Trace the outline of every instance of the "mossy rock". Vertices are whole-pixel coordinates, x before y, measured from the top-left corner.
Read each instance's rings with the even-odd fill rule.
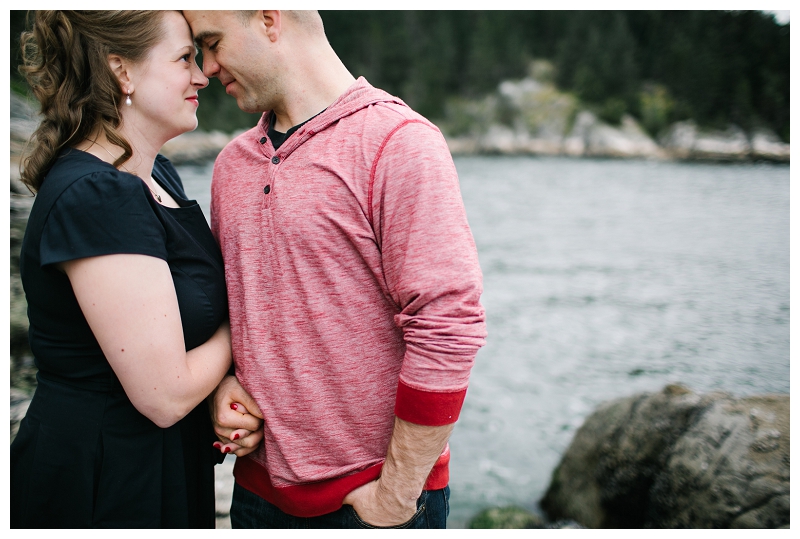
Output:
[[[482,511],[472,518],[468,524],[468,528],[473,529],[515,529],[538,528],[544,527],[542,521],[539,517],[528,511],[519,507],[512,506],[506,507],[490,508]]]

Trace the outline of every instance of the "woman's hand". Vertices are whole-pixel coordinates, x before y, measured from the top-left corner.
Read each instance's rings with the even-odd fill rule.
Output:
[[[241,386],[235,376],[226,376],[220,383],[214,393],[210,395],[208,401],[212,420],[219,442],[214,442],[214,447],[225,453],[233,453],[238,457],[246,455],[255,450],[263,438],[263,424],[262,415],[256,403],[252,398]]]

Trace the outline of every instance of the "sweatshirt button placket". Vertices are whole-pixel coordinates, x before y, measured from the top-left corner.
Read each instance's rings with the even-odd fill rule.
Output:
[[[280,163],[280,158],[277,156],[273,156],[271,160],[272,163],[276,165]]]

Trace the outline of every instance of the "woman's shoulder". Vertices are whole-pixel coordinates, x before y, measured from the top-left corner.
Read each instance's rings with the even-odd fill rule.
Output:
[[[41,197],[53,196],[57,198],[66,191],[87,191],[86,196],[96,196],[107,191],[118,192],[139,188],[140,182],[136,176],[119,170],[89,153],[69,148],[60,154],[46,176],[37,195]]]
[[[39,243],[41,266],[78,258],[125,252],[152,255],[166,260],[165,231],[145,183],[136,176],[123,172],[85,152],[66,153],[51,170],[38,193],[29,221],[32,238]]]
[[[61,154],[48,173],[37,194],[32,213],[48,221],[54,214],[69,213],[91,214],[97,222],[108,222],[118,220],[122,214],[135,213],[141,215],[150,213],[147,187],[137,176],[121,171],[92,155],[78,150],[67,150]]]

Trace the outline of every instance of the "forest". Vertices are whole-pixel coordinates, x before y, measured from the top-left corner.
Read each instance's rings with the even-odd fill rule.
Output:
[[[548,59],[555,67],[555,81],[560,89],[571,93],[608,123],[618,123],[624,113],[633,115],[653,134],[677,120],[692,119],[702,127],[723,128],[732,122],[748,131],[761,127],[772,129],[785,142],[789,142],[790,25],[779,25],[771,15],[758,11],[424,11],[321,11],[328,39],[350,71],[406,101],[411,106],[434,121],[442,116],[449,99],[479,97],[494,90],[502,80],[523,78],[533,60]],[[230,131],[253,125],[253,115],[242,113],[215,80],[204,93],[199,113],[200,129]],[[19,62],[19,34],[25,26],[25,11],[11,11],[12,87],[24,92],[24,85],[15,70]],[[647,114],[656,102],[658,115]]]

